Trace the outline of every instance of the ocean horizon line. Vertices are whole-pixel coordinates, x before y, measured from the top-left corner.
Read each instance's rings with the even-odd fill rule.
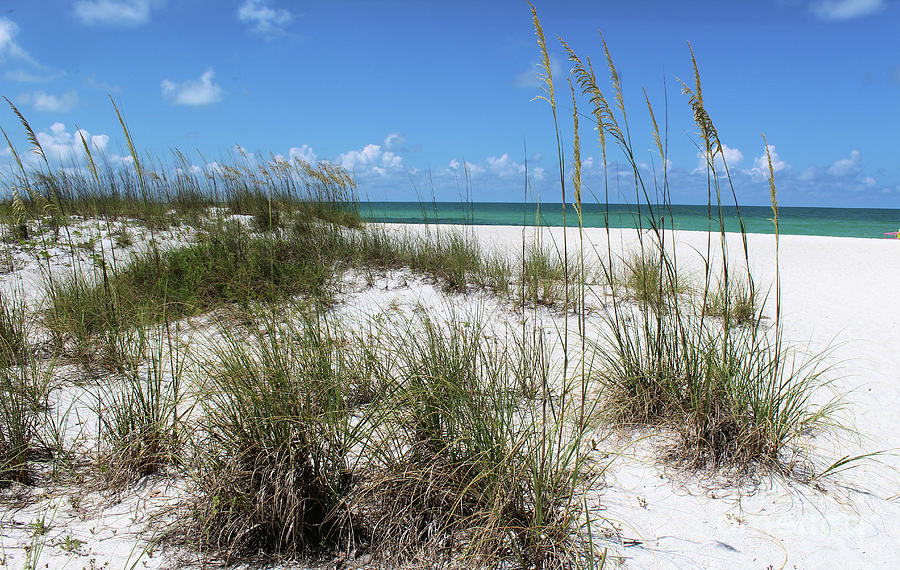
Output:
[[[562,209],[561,203],[474,201],[369,201],[359,201],[359,213],[368,221],[385,223],[530,226],[562,227]],[[624,228],[648,227],[652,218],[660,225],[669,229],[701,231],[721,230],[718,216],[721,209],[725,232],[739,232],[773,234],[775,230],[771,206],[753,206],[677,204],[662,204],[651,207],[624,203],[583,203],[582,208],[583,227],[595,228],[599,227]],[[878,208],[854,208],[811,206],[779,206],[779,232],[784,235],[808,235],[881,239],[900,228],[900,209]],[[576,227],[578,223],[572,204],[567,204],[566,227]]]

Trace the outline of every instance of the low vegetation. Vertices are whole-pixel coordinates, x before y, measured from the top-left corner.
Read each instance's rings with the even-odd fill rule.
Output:
[[[226,342],[215,348],[209,381],[204,381],[203,413],[194,478],[196,489],[189,524],[197,528],[197,546],[230,557],[305,555],[332,551],[365,538],[357,535],[346,499],[359,477],[353,466],[369,436],[370,421],[354,421],[348,379],[354,376],[355,358],[344,350],[340,333],[321,316],[301,309],[298,320],[284,323],[271,313],[262,315],[263,321],[243,328],[221,330]]]

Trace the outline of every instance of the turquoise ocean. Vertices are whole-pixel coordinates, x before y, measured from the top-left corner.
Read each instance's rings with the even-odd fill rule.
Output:
[[[360,213],[366,219],[373,222],[465,224],[476,225],[527,225],[562,226],[562,208],[560,204],[473,202],[361,202]],[[779,224],[781,234],[853,237],[883,239],[885,232],[900,231],[900,209],[792,207],[779,207]],[[612,228],[647,227],[652,214],[657,220],[664,217],[665,227],[683,230],[719,231],[718,217],[714,206],[711,218],[707,205],[675,205],[650,211],[645,205],[640,207],[624,204],[583,204],[584,227],[605,227],[607,218]],[[742,206],[739,214],[748,233],[774,233],[773,214],[771,207]],[[737,208],[723,207],[726,231],[733,232],[740,231]],[[567,226],[578,226],[573,207],[567,207]]]

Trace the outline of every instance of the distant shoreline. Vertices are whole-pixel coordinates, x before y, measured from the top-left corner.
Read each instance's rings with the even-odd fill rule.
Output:
[[[359,203],[359,212],[366,221],[381,223],[522,226],[562,227],[562,207],[557,203],[548,204],[495,202],[434,202],[368,201]],[[900,229],[900,209],[796,207],[779,207],[780,234],[785,235],[800,235],[884,239],[884,233]],[[651,215],[658,220],[663,218],[667,229],[720,232],[717,207],[713,206],[711,219],[707,205],[674,205],[650,208],[626,204],[584,204],[582,222],[584,227],[603,228],[608,224],[610,228],[648,227]],[[773,234],[772,211],[769,206],[741,206],[739,216],[735,206],[722,206],[725,223],[725,231],[729,233],[743,231],[747,233]],[[567,227],[577,227],[578,221],[574,208],[568,206],[566,222]]]

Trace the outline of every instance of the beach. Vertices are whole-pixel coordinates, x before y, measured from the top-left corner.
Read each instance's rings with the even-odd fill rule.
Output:
[[[344,3],[241,0],[212,13],[206,3],[153,0],[76,0],[55,11],[22,1],[0,15],[0,61],[7,87],[0,153],[0,569],[133,569],[424,570],[796,569],[897,567],[900,556],[900,180],[892,153],[899,68],[882,39],[896,34],[900,5],[886,0],[816,0],[758,3],[623,2]]]
[[[683,469],[664,458],[668,437],[664,430],[603,428],[602,475],[584,495],[589,510],[611,535],[602,544],[611,558],[629,568],[770,568],[889,567],[900,553],[900,479],[895,451],[900,447],[896,410],[900,404],[900,324],[900,306],[894,302],[900,266],[900,244],[890,240],[805,236],[780,236],[781,314],[785,339],[803,354],[818,355],[827,369],[828,387],[814,396],[822,403],[837,395],[845,405],[834,417],[836,427],[810,439],[804,457],[821,469],[843,458],[878,452],[884,453],[851,463],[847,469],[813,480],[762,472],[749,479],[711,471]],[[34,520],[45,518],[50,529],[41,537],[40,562],[48,567],[121,567],[139,562],[141,568],[170,568],[191,560],[191,554],[165,543],[149,547],[163,533],[185,492],[185,479],[171,471],[142,478],[112,496],[68,482],[33,490],[26,501],[4,505],[0,559],[11,568],[23,567],[35,544]],[[368,280],[346,276],[335,312],[355,319],[414,310],[418,306],[433,315],[470,311],[488,315],[490,320],[518,322],[514,308],[481,290],[449,293],[426,277],[400,268]],[[54,371],[53,412],[82,453],[91,453],[92,409],[89,401],[97,392],[79,378],[78,368],[61,362]],[[531,242],[540,231],[542,243],[563,244],[561,228],[525,229],[509,226],[445,227],[392,225],[385,231],[409,235],[466,232],[486,249],[514,257],[525,239]],[[748,234],[749,264],[757,285],[768,297],[762,312],[771,320],[775,310],[775,236]],[[701,275],[709,244],[706,232],[678,232],[664,237],[683,271]],[[23,257],[17,269],[1,277],[5,291],[24,290],[33,310],[48,272]],[[208,318],[198,315],[178,325],[182,340],[195,347],[210,330]],[[603,228],[584,230],[586,258],[605,254],[608,240]],[[636,230],[611,230],[609,240],[616,255],[639,247]],[[562,314],[535,308],[532,318],[559,340]],[[732,268],[744,265],[741,234],[727,234],[728,256]],[[49,265],[62,275],[69,260],[60,251]],[[570,229],[566,238],[571,252],[580,246],[577,229]],[[714,264],[721,254],[716,234],[709,250]],[[171,234],[168,244],[191,239],[187,234]]]

